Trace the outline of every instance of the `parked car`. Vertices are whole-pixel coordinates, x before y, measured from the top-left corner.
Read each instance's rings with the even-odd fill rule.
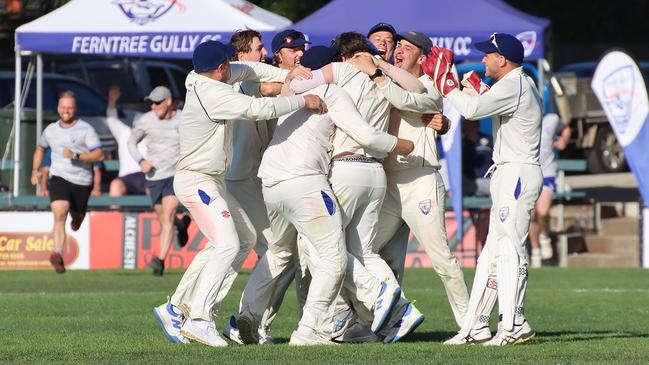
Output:
[[[623,149],[618,142],[603,109],[591,87],[591,81],[598,62],[583,62],[563,66],[554,75],[556,86],[560,91],[557,96],[557,105],[559,113],[563,121],[571,124],[573,131],[573,136],[570,147],[582,151],[587,161],[589,171],[594,173],[609,172],[617,172],[625,170],[627,166]],[[639,66],[646,82],[649,86],[649,62],[641,62]]]
[[[56,72],[81,79],[105,95],[110,86],[117,84],[121,87],[122,95],[119,103],[127,108],[142,111],[147,111],[151,108],[143,99],[154,87],[162,85],[169,87],[174,98],[180,101],[184,101],[186,90],[184,82],[189,70],[170,62],[147,60],[117,59],[82,61],[73,63],[59,64],[55,66]]]

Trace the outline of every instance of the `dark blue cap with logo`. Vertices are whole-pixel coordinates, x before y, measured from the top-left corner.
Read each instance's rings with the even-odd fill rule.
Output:
[[[226,62],[229,58],[235,54],[235,49],[229,44],[224,44],[218,41],[211,40],[200,44],[196,48],[193,53],[192,58],[193,67],[196,72],[204,72],[216,69],[220,65]]]
[[[306,51],[300,60],[300,64],[305,67],[315,70],[319,69],[328,64],[332,62],[339,51],[339,50],[336,46],[328,47],[319,45],[311,47]]]
[[[379,22],[371,28],[370,29],[367,35],[369,38],[371,34],[372,34],[379,31],[386,31],[390,32],[394,37],[397,33],[395,29],[391,24],[382,22]]]
[[[518,64],[522,64],[524,57],[524,49],[522,44],[515,36],[504,33],[494,33],[487,41],[475,43],[475,48],[485,53],[491,53],[496,52],[504,56],[508,60]]]
[[[305,35],[301,32],[297,31],[293,29],[287,29],[276,34],[272,40],[271,44],[273,53],[277,52],[283,48],[295,48],[306,45],[312,42],[307,41]]]
[[[404,33],[397,35],[397,41],[404,39],[418,47],[422,50],[423,54],[428,54],[431,50],[433,46],[432,42],[428,36],[422,33],[418,32],[410,31],[411,32]]]

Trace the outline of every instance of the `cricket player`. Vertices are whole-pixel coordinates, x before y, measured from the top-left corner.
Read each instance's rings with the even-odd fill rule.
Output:
[[[232,159],[231,132],[227,127],[226,121],[234,119],[267,120],[295,111],[304,107],[318,113],[326,112],[326,106],[320,98],[314,95],[267,98],[255,98],[235,92],[231,87],[233,83],[247,79],[255,79],[271,82],[281,82],[300,73],[310,76],[302,70],[292,73],[259,63],[246,63],[230,64],[229,59],[235,52],[232,48],[217,41],[209,41],[199,45],[194,51],[192,59],[194,69],[186,78],[187,94],[181,122],[180,135],[180,156],[174,181],[174,189],[179,199],[190,212],[199,228],[208,240],[207,244],[196,256],[184,275],[169,302],[153,309],[154,313],[167,337],[175,342],[186,342],[191,339],[213,347],[227,346],[227,342],[219,336],[213,321],[213,311],[222,301],[249,251],[256,242],[256,233],[248,217],[225,187],[224,175]]]
[[[367,37],[372,44],[376,47],[381,57],[387,62],[392,63],[395,49],[397,33],[395,29],[391,24],[383,22],[379,22],[368,31]]]
[[[444,343],[454,344],[483,343],[487,345],[503,346],[524,342],[533,337],[534,333],[524,316],[524,302],[527,279],[527,262],[525,244],[530,223],[530,216],[541,191],[543,180],[539,160],[542,108],[541,98],[532,79],[523,72],[521,65],[524,55],[522,43],[515,37],[504,33],[494,33],[488,41],[476,43],[476,48],[485,53],[482,62],[486,68],[486,75],[497,81],[489,90],[482,90],[478,82],[473,84],[478,95],[472,96],[459,90],[455,76],[450,70],[453,56],[451,50],[434,48],[424,65],[424,71],[432,77],[439,92],[448,99],[463,117],[470,120],[476,120],[492,116],[494,120],[493,128],[495,137],[490,188],[492,203],[488,235],[485,246],[479,257],[466,317],[459,334]],[[499,305],[500,320],[498,332],[492,338],[489,328],[489,316],[497,298]]]
[[[264,197],[268,208],[274,240],[266,254],[259,262],[244,292],[242,303],[243,310],[237,321],[245,343],[256,343],[256,339],[246,339],[255,335],[253,323],[259,320],[274,286],[273,281],[287,266],[296,252],[296,241],[298,232],[307,238],[310,257],[308,264],[312,279],[300,324],[292,334],[290,343],[296,345],[332,344],[331,337],[333,330],[333,302],[340,289],[348,259],[345,247],[345,236],[342,230],[342,213],[327,179],[330,161],[329,151],[334,147],[331,143],[334,127],[345,131],[363,146],[376,151],[401,151],[408,154],[412,147],[410,141],[401,140],[370,127],[357,112],[353,102],[344,90],[334,85],[321,85],[307,92],[322,97],[327,104],[329,112],[325,117],[299,111],[280,119],[271,143],[262,160],[259,175],[262,180]],[[331,49],[325,47],[315,47],[304,54],[324,52],[323,59]],[[380,281],[370,276],[377,288],[381,288]]]
[[[258,170],[262,155],[272,136],[277,120],[259,121],[255,124],[233,122],[233,160],[226,177],[226,183],[228,190],[238,201],[251,220],[257,231],[257,244],[254,248],[260,258],[266,252],[268,244],[272,239],[268,217],[262,194],[261,181],[257,176]],[[281,306],[285,294],[293,279],[297,277],[296,286],[298,293],[298,312],[300,316],[307,295],[308,285],[302,285],[302,273],[297,271],[297,258],[292,268],[283,273],[275,289],[275,293],[259,324],[259,344],[273,344],[273,339],[269,334],[270,328]],[[288,29],[278,33],[272,40],[273,57],[278,68],[291,71],[297,67],[308,43],[302,33],[292,29]],[[261,39],[261,34],[253,30],[244,30],[234,34],[230,42],[237,52],[235,56],[239,61],[262,61],[267,55]],[[283,84],[275,83],[261,83],[257,81],[247,80],[233,85],[234,90],[255,97],[279,95]],[[236,316],[231,316],[223,334],[235,343],[243,344],[236,323]],[[309,274],[306,282],[311,279]]]

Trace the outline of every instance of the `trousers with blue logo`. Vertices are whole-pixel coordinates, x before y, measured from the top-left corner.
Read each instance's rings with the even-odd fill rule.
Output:
[[[250,313],[257,321],[261,321],[264,313],[270,302],[279,279],[285,270],[290,268],[298,254],[297,243],[298,233],[306,237],[309,243],[309,251],[318,255],[318,263],[308,267],[312,277],[302,315],[299,324],[307,327],[324,336],[330,336],[333,330],[333,303],[342,285],[347,262],[344,233],[342,229],[341,212],[325,175],[312,175],[290,179],[268,187],[264,186],[262,191],[267,208],[273,238],[266,253],[257,264],[244,290],[240,311]]]
[[[445,223],[445,204],[446,190],[442,177],[436,168],[431,166],[420,166],[399,170],[387,171],[387,191],[380,216],[380,226],[373,246],[398,274],[399,281],[403,281],[403,271],[408,242],[399,231],[404,223],[408,226],[427,254],[433,268],[442,281],[456,321],[459,326],[463,322],[469,299],[468,291],[460,265],[449,249]],[[405,312],[406,301],[400,300],[395,306],[394,313]]]
[[[484,292],[490,288],[496,288],[499,312],[502,317],[500,328],[511,332],[515,323],[519,325],[524,321],[524,300],[527,282],[527,258],[525,245],[529,230],[531,214],[542,189],[543,179],[540,166],[531,164],[513,163],[505,163],[497,166],[491,178],[490,190],[492,201],[487,239],[478,261],[466,318],[462,331],[467,333],[473,328],[484,325],[484,318],[488,319],[494,304]],[[495,276],[497,283],[492,283]]]
[[[188,210],[201,232],[208,240],[203,249],[197,254],[184,274],[171,299],[171,303],[181,309],[188,318],[195,319],[212,320],[212,314],[219,306],[231,287],[246,257],[256,242],[255,229],[247,216],[236,200],[227,192],[223,175],[211,175],[188,171],[178,171],[174,178],[174,190],[179,200]]]

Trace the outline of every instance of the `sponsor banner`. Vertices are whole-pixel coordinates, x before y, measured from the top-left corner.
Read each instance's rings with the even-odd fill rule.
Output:
[[[52,235],[53,217],[52,212],[0,212],[0,269],[53,269],[48,259],[54,248],[54,243]],[[70,218],[68,218],[66,227],[67,235],[64,245],[64,261],[67,269],[89,269],[89,224],[87,218],[76,233],[69,229]]]
[[[146,269],[152,257],[160,252],[160,226],[154,213],[92,212],[90,216],[91,256],[90,254],[91,269]],[[196,254],[206,245],[207,241],[194,222],[188,229],[189,239],[187,245],[181,249],[174,234],[165,265],[167,269],[186,269]],[[251,269],[256,261],[256,254],[252,251],[242,266]]]

